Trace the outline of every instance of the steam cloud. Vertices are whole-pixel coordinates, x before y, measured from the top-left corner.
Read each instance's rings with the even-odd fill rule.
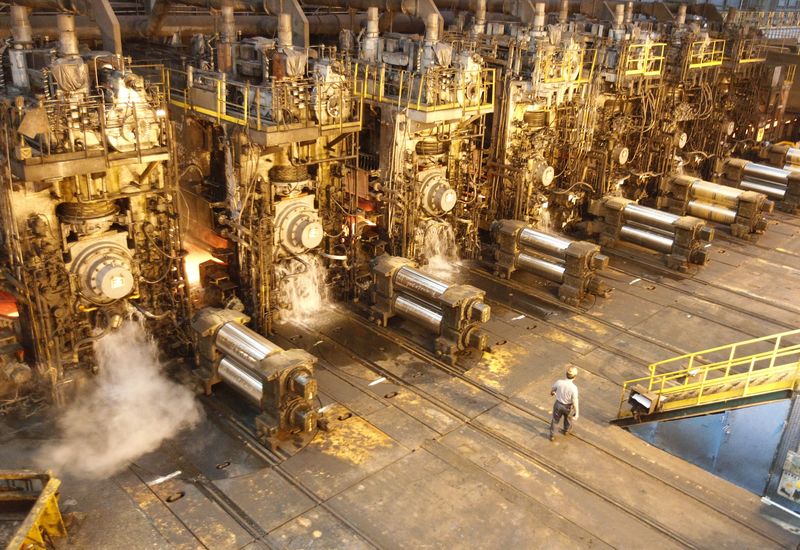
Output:
[[[190,390],[170,380],[162,372],[155,343],[148,337],[142,325],[130,319],[114,332],[105,336],[95,343],[95,351],[100,370],[96,379],[97,384],[76,400],[57,421],[63,439],[46,444],[37,456],[37,463],[42,467],[86,479],[106,478],[122,470],[131,461],[158,448],[163,441],[170,438],[183,429],[196,425],[202,417],[201,409]]]

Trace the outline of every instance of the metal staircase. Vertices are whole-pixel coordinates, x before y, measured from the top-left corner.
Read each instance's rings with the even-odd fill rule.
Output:
[[[800,329],[683,355],[649,365],[650,375],[627,381],[623,385],[617,418],[611,422],[623,425],[696,416],[783,399],[791,396],[800,382]]]

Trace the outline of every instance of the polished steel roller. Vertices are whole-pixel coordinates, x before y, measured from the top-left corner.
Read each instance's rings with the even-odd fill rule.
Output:
[[[620,231],[620,235],[623,240],[654,250],[664,253],[670,253],[674,242],[671,238],[630,226],[624,225]]]
[[[740,186],[743,189],[763,193],[772,199],[781,200],[784,198],[786,192],[786,188],[775,184],[771,184],[767,182],[747,180],[748,179],[741,181]]]
[[[443,317],[442,313],[430,309],[424,305],[403,294],[398,294],[395,299],[394,304],[394,308],[398,315],[420,324],[432,331],[438,333],[440,329]]]
[[[442,282],[423,273],[418,270],[408,266],[403,266],[397,272],[394,277],[394,284],[400,288],[411,291],[420,296],[434,301],[438,300],[441,296],[450,286],[446,283]]]
[[[639,223],[645,225],[649,225],[670,233],[674,233],[674,222],[680,219],[680,216],[673,214],[642,206],[635,203],[630,203],[625,206],[624,211],[625,220]]]
[[[565,267],[562,265],[550,262],[523,252],[518,255],[517,262],[517,267],[543,277],[551,281],[558,283],[562,283],[564,279]]]
[[[749,162],[744,165],[742,173],[743,175],[742,180],[756,181],[782,185],[785,186],[788,184],[789,171],[779,168],[757,163]]]
[[[738,204],[740,196],[744,193],[742,190],[710,182],[704,180],[696,179],[693,183],[690,189],[691,196],[696,199],[714,203],[732,208],[736,208]]]
[[[260,407],[263,393],[263,385],[260,379],[247,369],[235,363],[225,356],[220,362],[217,371],[221,379],[246,398],[255,406]]]
[[[688,202],[687,207],[687,212],[691,215],[717,222],[727,224],[734,224],[737,214],[735,210],[730,209],[720,205],[701,201],[693,200]]]
[[[572,241],[550,234],[546,233],[530,228],[525,228],[519,234],[518,240],[520,245],[529,247],[554,256],[560,258],[564,258],[566,252]]]
[[[259,362],[273,354],[284,350],[282,348],[270,342],[254,331],[238,323],[228,322],[221,327],[216,334],[215,341],[218,348],[236,362],[250,369],[257,370]]]

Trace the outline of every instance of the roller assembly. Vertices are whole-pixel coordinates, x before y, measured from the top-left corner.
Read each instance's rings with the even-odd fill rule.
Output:
[[[618,197],[606,197],[590,204],[589,211],[598,218],[586,225],[590,233],[598,234],[602,246],[614,246],[621,241],[631,243],[664,254],[667,266],[685,272],[690,264],[703,265],[708,261],[707,245],[713,238],[714,233],[713,228],[707,226],[705,221],[691,216],[681,216],[642,206],[630,200]]]
[[[793,171],[748,161],[743,159],[732,159],[727,160],[723,166],[722,183],[731,186],[747,190],[763,193],[776,202],[777,209],[791,213],[796,211],[800,205],[800,171]]]
[[[382,254],[371,261],[372,283],[372,315],[379,323],[385,326],[390,318],[396,315],[417,323],[436,335],[435,350],[438,355],[446,355],[454,360],[455,352],[470,348],[482,350],[486,347],[486,335],[479,330],[479,326],[490,319],[490,306],[484,302],[485,292],[469,285],[449,284],[419,271],[411,260]]]
[[[492,226],[493,254],[496,261],[495,273],[508,279],[516,269],[527,271],[559,285],[559,298],[568,303],[577,304],[589,293],[606,297],[611,289],[602,281],[596,272],[608,266],[608,257],[600,253],[600,248],[595,244],[583,241],[578,241],[533,229],[523,222],[511,220],[497,220]]]
[[[732,236],[745,238],[758,233],[763,233],[767,225],[766,214],[771,213],[775,205],[765,194],[743,189],[735,189],[686,175],[676,175],[665,179],[662,185],[664,193],[659,199],[659,206],[679,215],[689,215],[730,226]]]
[[[317,384],[314,374],[316,358],[303,350],[296,349],[284,350],[245,326],[249,319],[247,315],[228,309],[204,308],[195,314],[191,325],[198,341],[197,348],[198,373],[204,385],[205,392],[210,393],[212,386],[223,381],[262,413],[256,417],[257,434],[261,440],[273,446],[291,434],[315,434],[319,417],[316,406]]]

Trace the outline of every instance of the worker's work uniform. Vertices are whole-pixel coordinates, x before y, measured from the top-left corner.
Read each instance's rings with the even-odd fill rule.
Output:
[[[552,418],[550,428],[550,434],[552,438],[557,426],[563,416],[564,433],[569,432],[571,425],[571,417],[574,409],[574,415],[577,419],[579,413],[578,388],[572,380],[568,379],[557,380],[550,391],[555,395],[556,400],[553,407]]]

